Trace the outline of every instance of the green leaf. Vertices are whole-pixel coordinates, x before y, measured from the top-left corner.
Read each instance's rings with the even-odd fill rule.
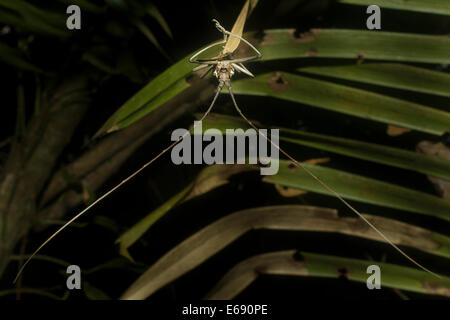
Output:
[[[234,298],[261,275],[269,275],[300,276],[334,278],[344,277],[350,280],[366,284],[368,280],[368,267],[375,264],[381,269],[381,286],[425,294],[450,297],[450,277],[438,278],[426,272],[407,267],[372,261],[367,261],[291,250],[271,252],[253,256],[239,263],[226,273],[211,291],[207,295],[204,299],[219,300],[229,300]]]
[[[432,156],[381,145],[354,140],[311,133],[280,128],[282,134],[280,140],[333,152],[344,155],[375,162],[415,171],[432,176],[440,177],[450,181],[450,161],[444,159],[436,156]],[[291,138],[284,136],[290,133],[293,134]]]
[[[446,296],[450,296],[450,278],[446,277],[438,278],[429,273],[412,268],[385,263],[352,259],[301,252],[305,259],[305,266],[310,272],[310,276],[330,276],[333,272],[336,277],[341,275],[336,271],[344,269],[349,272],[345,275],[351,280],[367,283],[367,267],[374,264],[378,265],[382,271],[382,285],[395,288],[428,294],[438,294]]]
[[[300,37],[296,37],[294,29],[278,29],[276,30],[266,30],[264,37],[258,45],[256,40],[252,40],[263,55],[260,61],[314,57],[337,58],[387,60],[432,63],[450,63],[450,38],[445,36],[434,36],[386,32],[328,29],[314,29]],[[187,61],[192,54],[176,63],[151,81],[131,98],[111,116],[98,132],[96,136],[124,127],[120,122],[150,103],[157,96],[188,75],[195,66]],[[134,122],[160,106],[160,103],[156,103],[133,118]],[[176,96],[177,90],[166,95],[165,101]],[[248,33],[245,37],[249,39],[254,38],[255,33]],[[126,125],[130,125],[133,121],[128,121]]]
[[[450,113],[417,104],[371,92],[346,86],[286,73],[277,72],[260,75],[251,79],[238,80],[233,85],[234,93],[273,97],[304,104],[380,122],[397,125],[433,134],[440,135],[450,131]]]
[[[100,215],[96,215],[94,218],[93,223],[106,229],[115,234],[119,233],[121,229],[121,225],[120,225],[113,219],[106,216]]]
[[[287,141],[296,144],[337,153],[343,155],[392,166],[424,173],[424,174],[450,180],[450,161],[439,157],[414,152],[377,144],[314,133],[295,130],[284,128],[280,128],[280,141]],[[225,133],[227,129],[233,129],[240,128],[247,129],[250,127],[242,118],[216,114],[212,114],[202,122],[202,128],[203,132],[211,128],[216,128]],[[271,126],[273,129],[278,127]]]
[[[446,97],[450,97],[450,74],[401,64],[385,63],[363,63],[365,64],[334,66],[319,66],[299,68],[298,71],[335,78],[349,80],[388,87],[438,95]]]
[[[385,60],[408,62],[437,63],[450,63],[450,37],[446,36],[425,35],[389,32],[380,32],[338,29],[312,29],[308,32],[302,34],[297,37],[294,29],[277,29],[273,30],[266,30],[262,41],[258,47],[263,56],[261,60],[270,60],[313,57]]]
[[[346,4],[363,5],[361,6],[377,5],[382,8],[386,8],[404,10],[415,11],[419,12],[432,13],[446,15],[450,15],[450,4],[448,0],[384,0],[339,0],[337,1]]]
[[[303,164],[309,170],[343,197],[343,198],[386,207],[403,210],[426,215],[450,221],[450,201],[428,194],[392,184],[354,174],[349,173],[334,169],[318,166]],[[327,191],[315,180],[303,170],[295,167],[290,161],[280,160],[278,174],[271,176],[267,176],[262,179],[266,182],[333,196]]]
[[[153,99],[162,93],[162,92],[171,87],[177,82],[191,72],[193,66],[186,59],[182,59],[152,80],[142,89],[133,96],[120,108],[113,114],[96,134],[98,136],[106,132],[109,132],[120,127],[118,124],[125,119],[145,106],[151,103]],[[153,108],[154,109],[161,105],[155,105]],[[153,110],[148,110],[149,112]]]

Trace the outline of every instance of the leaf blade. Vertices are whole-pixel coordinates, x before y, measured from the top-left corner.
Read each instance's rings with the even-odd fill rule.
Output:
[[[450,131],[450,113],[391,97],[325,81],[313,79],[284,72],[259,75],[251,79],[238,80],[233,85],[234,93],[239,94],[266,96],[278,98],[355,116],[362,118],[413,129],[437,135],[441,135]],[[278,85],[279,80],[284,83]]]
[[[344,198],[370,204],[408,211],[450,221],[450,201],[428,194],[359,175],[349,173],[334,169],[318,166],[302,164],[309,170],[337,192]],[[286,185],[285,186],[333,196],[304,171],[298,168],[290,169],[290,162],[285,160],[279,160],[279,170],[276,175],[263,177],[263,181],[274,184]]]
[[[450,296],[450,278],[446,277],[439,279],[419,270],[392,264],[326,255],[290,250],[255,255],[240,262],[230,269],[208,293],[204,299],[221,300],[231,300],[257,279],[259,274],[268,275],[280,275],[337,278],[343,276],[352,281],[367,283],[367,271],[369,266],[375,264],[383,271],[383,286],[425,294],[435,295]],[[345,270],[345,275],[338,271]]]
[[[450,58],[450,38],[446,36],[426,35],[406,33],[365,31],[345,29],[313,29],[297,37],[294,29],[273,29],[267,30],[258,48],[263,55],[262,60],[268,60],[317,57],[322,58],[336,58],[397,61],[408,62],[437,63],[450,63]]]
[[[307,35],[297,38],[293,29],[277,29],[275,30],[265,30],[265,35],[258,45],[253,41],[264,56],[259,61],[266,61],[282,59],[295,59],[315,57],[356,59],[363,53],[366,59],[433,63],[450,63],[450,37],[383,32],[374,33],[367,31],[328,29],[314,29]],[[190,55],[174,64],[152,80],[119,108],[105,123],[96,134],[96,137],[108,131],[118,123],[140,109],[165,90],[181,79],[187,76],[192,70],[194,66],[188,62]],[[247,33],[246,38],[251,39],[255,33]],[[393,43],[387,51],[383,46]]]
[[[450,161],[441,158],[436,156],[421,154],[420,153],[362,141],[297,130],[272,126],[272,127],[280,130],[280,140],[289,142],[294,144],[301,145],[331,152],[347,156],[374,162],[409,170],[413,170],[427,175],[439,177],[450,180]],[[245,130],[251,127],[241,118],[214,113],[202,122],[202,128],[203,132],[211,128],[219,129],[224,135],[227,129],[234,129],[241,128]]]
[[[400,64],[386,63],[366,63],[355,65],[304,67],[296,70],[310,74],[320,75],[335,78],[348,80],[407,90],[443,96],[450,97],[450,75],[443,72],[439,72],[417,67]]]
[[[125,292],[120,299],[144,299],[151,295],[159,289],[178,278],[187,272],[195,268],[250,230],[260,229],[277,230],[335,232],[341,230],[344,234],[353,235],[378,241],[382,239],[372,230],[367,231],[367,226],[357,218],[343,218],[338,215],[336,210],[318,207],[295,205],[284,205],[252,208],[235,212],[216,221],[203,228],[170,250],[141,275]],[[366,215],[368,219],[372,221],[377,220],[377,225],[383,221],[381,228],[383,232],[387,233],[398,242],[399,236],[406,239],[406,245],[422,249],[422,245],[418,245],[417,240],[421,242],[437,235],[426,230],[390,219]],[[445,235],[438,244],[432,247],[446,246],[447,255],[450,241]],[[408,230],[414,230],[415,237]]]

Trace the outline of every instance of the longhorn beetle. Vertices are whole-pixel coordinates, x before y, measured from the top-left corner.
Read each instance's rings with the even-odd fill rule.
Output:
[[[423,270],[439,278],[441,277],[420,264],[408,255],[397,246],[376,227],[369,221],[356,209],[340,196],[334,189],[329,186],[265,135],[246,117],[238,106],[233,93],[230,80],[236,71],[243,73],[251,77],[255,76],[241,63],[260,58],[262,55],[252,44],[242,37],[223,28],[217,20],[213,19],[216,27],[223,35],[223,40],[212,44],[202,49],[193,55],[189,60],[192,63],[201,64],[192,70],[195,71],[206,69],[202,76],[203,77],[213,69],[213,75],[218,79],[218,84],[216,92],[210,105],[199,121],[194,124],[194,128],[205,119],[212,109],[223,86],[227,87],[234,106],[236,110],[239,114],[258,134],[262,136],[290,160],[294,165],[303,170],[315,180],[326,190],[342,202],[347,207],[364,221],[388,243],[406,258]],[[180,137],[143,166],[100,197],[66,223],[37,248],[20,269],[14,281],[15,282],[21,274],[28,263],[44,246],[69,225],[76,220],[86,212],[130,180],[168,151],[184,139],[191,132],[186,130],[186,133]],[[247,44],[256,54],[249,57],[232,59],[232,55],[233,51],[227,52],[225,45],[222,51],[217,57],[209,59],[196,59],[200,54],[211,48],[228,42],[229,37],[234,37]]]

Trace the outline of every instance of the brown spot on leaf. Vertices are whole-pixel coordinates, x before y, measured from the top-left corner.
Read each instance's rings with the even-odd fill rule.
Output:
[[[349,272],[347,268],[343,267],[337,269],[338,276],[339,278],[343,278],[348,279],[348,274]]]
[[[288,165],[288,169],[294,172],[297,171],[298,168],[297,167],[291,160]]]
[[[289,86],[289,82],[287,80],[280,72],[276,72],[273,76],[268,79],[268,83],[272,90],[277,93],[282,92],[287,90]]]
[[[442,285],[438,283],[431,283],[427,281],[423,281],[425,282],[422,282],[422,287],[424,288],[426,292],[430,294],[439,295],[443,296],[450,297],[450,287]]]
[[[388,125],[387,130],[387,134],[390,136],[398,136],[412,131],[411,129],[407,128],[400,127],[392,125]]]
[[[284,197],[295,197],[308,193],[308,192],[303,190],[289,187],[280,185],[279,184],[275,184],[275,187],[279,194]]]
[[[363,51],[361,51],[357,53],[356,58],[356,59],[360,61],[364,60],[367,56],[367,52]]]
[[[293,28],[291,31],[290,29],[291,38],[294,43],[304,43],[311,42],[315,41],[317,36],[319,35],[321,31],[318,29],[311,29],[310,31],[302,33],[297,33]]]
[[[298,262],[305,262],[305,258],[301,253],[300,251],[296,251],[293,256],[293,259]]]
[[[330,161],[330,158],[314,158],[312,159],[311,159],[304,161],[304,163],[309,164],[316,165],[326,163]]]
[[[306,57],[314,57],[318,55],[318,52],[316,48],[312,47],[310,48],[309,48],[307,52],[305,54]]]

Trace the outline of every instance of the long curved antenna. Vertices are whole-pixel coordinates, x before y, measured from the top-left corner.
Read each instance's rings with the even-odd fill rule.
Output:
[[[62,226],[34,251],[31,255],[22,266],[18,272],[13,282],[14,284],[20,276],[27,265],[34,256],[46,245],[61,232],[68,226],[73,222],[79,218],[89,210],[133,178],[141,172],[164,154],[171,149],[185,138],[191,131],[187,131],[186,133],[159,153],[159,154],[152,159],[146,163],[140,168],[104,194],[83,210],[75,216]],[[199,121],[194,123],[193,130],[196,126],[196,124],[201,123],[211,111],[217,99],[217,98],[223,87],[223,82],[220,82],[217,88],[216,93],[209,107],[202,117]]]
[[[196,59],[200,54],[213,47],[221,44],[226,43],[226,39],[223,40],[218,42],[216,42],[202,49],[193,55],[189,60],[189,62],[193,63],[204,64],[216,64],[219,62],[216,60],[208,59],[200,60]]]
[[[260,131],[243,113],[238,106],[235,99],[230,82],[225,82],[228,89],[232,99],[235,108],[242,118],[254,129],[269,142],[279,150],[283,154],[293,162],[297,167],[302,169],[322,186],[322,187],[333,195],[358,216],[364,221],[387,242],[406,258],[414,264],[423,270],[439,278],[442,277],[433,272],[420,264],[408,255],[396,245],[366,218],[357,210],[345,200],[333,189],[320,179],[314,174],[275,143],[269,138]]]

